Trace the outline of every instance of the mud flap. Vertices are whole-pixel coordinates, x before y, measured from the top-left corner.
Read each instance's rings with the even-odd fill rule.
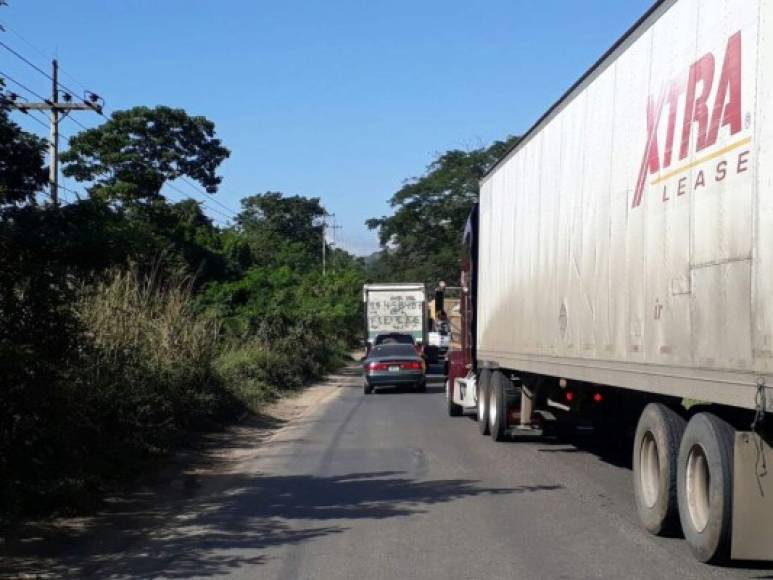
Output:
[[[731,557],[735,560],[773,560],[773,451],[772,442],[763,440],[759,435],[751,432],[736,432],[734,459],[733,510],[733,523]]]

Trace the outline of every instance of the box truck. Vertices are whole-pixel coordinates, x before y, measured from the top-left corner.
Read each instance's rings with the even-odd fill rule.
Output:
[[[654,534],[683,533],[696,558],[709,563],[729,558],[773,560],[773,452],[766,414],[773,412],[773,64],[773,3],[769,0],[661,0],[653,7],[523,135],[522,140],[481,179],[479,205],[474,208],[464,233],[462,349],[451,354],[447,395],[448,413],[476,412],[480,431],[498,440],[586,423],[612,434],[628,428],[633,436],[633,495],[642,524]]]
[[[388,283],[386,284],[367,284],[363,286],[363,301],[365,305],[365,315],[366,341],[369,349],[377,335],[396,333],[411,335],[417,345],[423,345],[425,341],[426,327],[426,298],[425,287],[423,283]]]

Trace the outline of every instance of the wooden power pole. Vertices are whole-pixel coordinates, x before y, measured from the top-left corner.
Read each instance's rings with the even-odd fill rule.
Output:
[[[80,102],[73,102],[73,95],[60,89],[58,78],[58,62],[55,58],[52,62],[52,72],[51,76],[52,84],[51,98],[42,102],[13,102],[13,106],[24,113],[31,110],[50,111],[50,172],[49,176],[51,191],[50,191],[52,202],[58,205],[59,195],[59,124],[71,111],[88,110],[102,114],[102,103],[100,97],[93,93],[86,93],[85,98]]]

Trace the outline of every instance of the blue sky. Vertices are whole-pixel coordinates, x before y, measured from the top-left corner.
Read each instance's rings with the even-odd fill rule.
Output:
[[[493,0],[483,3],[459,1],[250,0],[9,0],[9,7],[0,8],[0,22],[11,28],[0,39],[47,70],[47,56],[57,55],[62,66],[61,82],[79,91],[82,84],[105,97],[109,109],[161,104],[176,106],[214,120],[219,135],[233,153],[220,169],[224,179],[218,199],[229,208],[238,209],[240,197],[269,190],[319,197],[339,222],[338,242],[359,255],[377,249],[376,235],[364,226],[365,219],[390,213],[388,200],[405,179],[420,175],[436,154],[452,148],[470,149],[525,130],[649,7],[653,0]],[[0,71],[44,94],[50,90],[47,79],[0,48]],[[100,117],[84,112],[77,117],[86,127],[97,124]],[[45,134],[45,128],[26,119],[25,127]],[[77,133],[77,125],[65,120],[63,133]]]

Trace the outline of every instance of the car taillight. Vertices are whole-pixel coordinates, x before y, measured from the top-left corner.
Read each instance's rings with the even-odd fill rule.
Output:
[[[405,370],[423,370],[423,364],[419,361],[409,361],[401,363],[401,368]]]
[[[367,369],[370,371],[382,371],[387,369],[388,368],[387,364],[378,362],[372,362],[367,365]]]

